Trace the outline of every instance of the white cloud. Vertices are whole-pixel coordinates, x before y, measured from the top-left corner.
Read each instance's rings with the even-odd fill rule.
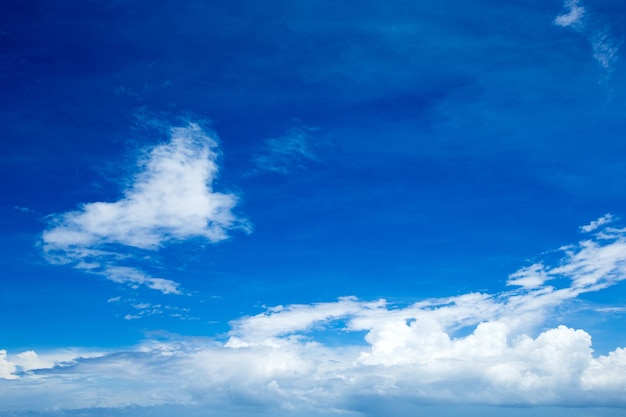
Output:
[[[593,56],[600,64],[604,69],[610,70],[616,61],[617,61],[619,48],[619,43],[612,38],[605,29],[604,31],[596,32],[591,35],[590,40],[593,52]]]
[[[607,71],[611,70],[618,57],[619,43],[610,36],[607,28],[598,26],[594,20],[588,17],[587,11],[582,5],[581,0],[565,0],[564,4],[565,12],[557,16],[554,21],[555,26],[568,27],[573,29],[577,32],[583,34],[591,44],[594,59]]]
[[[152,289],[160,291],[165,294],[181,294],[178,283],[168,279],[151,277],[147,275],[142,271],[135,268],[123,266],[108,266],[97,273],[106,276],[110,281],[121,283],[125,283],[134,288],[138,288],[140,285],[144,285]]]
[[[193,238],[202,238],[214,243],[227,239],[229,230],[236,228],[247,228],[245,222],[235,216],[232,211],[237,202],[236,195],[214,192],[212,186],[218,171],[216,160],[218,156],[217,143],[198,124],[190,123],[186,126],[170,128],[170,141],[152,148],[139,163],[139,171],[120,199],[114,202],[99,202],[83,204],[80,209],[51,217],[50,226],[42,235],[43,248],[49,261],[57,263],[71,263],[76,268],[104,276],[110,280],[135,286],[145,286],[166,293],[180,294],[179,284],[167,279],[150,276],[138,268],[121,265],[121,261],[128,258],[129,249],[156,250],[168,243]]]
[[[588,407],[601,405],[626,410],[626,350],[618,348],[606,355],[594,356],[590,333],[562,325],[546,329],[552,311],[584,293],[603,290],[626,279],[626,230],[599,227],[593,238],[562,248],[562,258],[556,262],[541,261],[510,275],[508,284],[517,287],[497,294],[470,293],[450,297],[424,300],[408,306],[393,306],[382,300],[367,302],[349,296],[333,302],[271,307],[261,314],[234,319],[226,341],[196,338],[148,341],[129,349],[86,359],[60,362],[46,357],[47,362],[63,365],[22,375],[5,383],[20,389],[0,391],[0,402],[11,410],[24,410],[34,406],[31,398],[38,398],[37,408],[123,407],[132,404],[147,406],[178,404],[220,410],[221,415],[278,415],[285,412],[295,415],[315,415],[358,412],[375,416],[359,405],[364,398],[374,399],[382,408],[401,402],[433,404]],[[4,355],[4,378],[15,377],[15,359]],[[324,344],[325,336],[331,334],[335,340],[344,337],[343,343]],[[23,353],[21,360],[35,362],[34,353]],[[156,307],[136,303],[137,312]],[[365,335],[357,342],[351,334]]]
[[[581,231],[587,233],[597,230],[600,227],[616,220],[616,218],[612,214],[608,213],[598,219],[593,221],[586,225],[580,227]]]
[[[580,1],[578,0],[565,0],[564,5],[566,12],[556,17],[554,23],[559,26],[566,27],[578,27],[582,25],[582,19],[585,14],[585,10]]]
[[[303,168],[308,164],[317,160],[317,158],[313,150],[311,133],[312,129],[304,127],[297,127],[289,129],[284,135],[278,137],[267,139],[264,143],[262,151],[252,159],[259,171],[267,171],[282,174],[287,174],[295,170]]]
[[[582,375],[582,380],[583,388],[588,389],[592,389],[599,387],[616,393],[622,396],[626,385],[626,349],[619,348],[605,356],[593,359]]]
[[[15,362],[24,372],[29,370],[36,369],[50,368],[54,366],[54,362],[48,361],[39,357],[35,351],[29,350],[16,355]]]
[[[73,349],[63,349],[48,352],[43,355],[38,354],[32,350],[25,351],[14,355],[8,355],[6,350],[0,350],[0,379],[17,379],[27,377],[32,377],[37,378],[31,371],[46,369],[51,369],[57,366],[66,366],[77,360],[99,357],[105,354],[101,351],[88,351]]]
[[[537,263],[519,270],[509,276],[509,280],[507,281],[507,285],[515,286],[519,286],[530,289],[542,286],[549,278],[542,263]]]
[[[13,379],[18,377],[14,374],[16,370],[15,365],[7,360],[7,350],[0,350],[0,378],[9,379]]]

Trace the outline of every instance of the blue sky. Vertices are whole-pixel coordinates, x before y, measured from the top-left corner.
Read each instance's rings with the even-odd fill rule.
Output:
[[[626,79],[622,60],[626,7],[617,1],[384,1],[357,2],[250,0],[201,2],[93,1],[79,4],[30,0],[4,5],[0,20],[1,221],[0,362],[0,412],[12,416],[285,416],[480,415],[605,417],[624,414],[626,382],[626,286],[625,119]]]

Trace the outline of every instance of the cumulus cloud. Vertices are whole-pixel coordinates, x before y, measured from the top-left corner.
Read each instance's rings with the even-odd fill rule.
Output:
[[[18,378],[14,374],[16,370],[15,365],[7,360],[7,350],[0,350],[0,378],[9,379]]]
[[[585,293],[602,290],[626,279],[626,230],[602,228],[599,219],[597,231],[591,238],[562,248],[561,260],[537,262],[510,275],[508,283],[512,288],[496,294],[473,293],[425,300],[406,306],[391,305],[384,300],[364,301],[351,296],[324,303],[276,306],[256,315],[237,318],[223,340],[192,338],[172,340],[148,340],[130,349],[59,363],[53,367],[16,375],[15,360],[0,351],[0,368],[6,390],[0,390],[0,401],[9,411],[32,408],[32,398],[38,398],[38,408],[71,408],[141,406],[174,404],[220,410],[217,414],[326,415],[358,412],[375,416],[361,406],[364,399],[375,399],[380,406],[396,403],[527,406],[605,406],[626,410],[626,349],[618,348],[606,355],[594,355],[590,333],[563,325],[545,328],[553,310]],[[344,337],[343,343],[323,343],[329,332],[336,338]],[[35,361],[34,353],[23,353],[22,360]],[[363,335],[359,342],[349,335]]]
[[[51,216],[48,229],[42,234],[43,249],[50,262],[71,264],[76,268],[104,276],[110,280],[136,287],[145,286],[167,294],[181,293],[178,282],[158,277],[154,277],[135,267],[122,264],[129,256],[129,251],[134,249],[152,251],[157,250],[165,244],[192,238],[201,238],[213,243],[227,239],[229,230],[236,228],[246,228],[245,222],[235,216],[232,210],[238,201],[235,195],[215,192],[212,186],[218,172],[216,160],[218,156],[217,142],[198,124],[190,123],[182,127],[174,127],[169,130],[170,140],[149,150],[138,164],[138,172],[119,200],[112,202],[98,202],[83,204],[78,210]]]
[[[268,139],[264,142],[262,150],[252,159],[258,171],[264,171],[282,174],[287,174],[295,170],[300,169],[317,160],[312,144],[311,128],[303,127],[295,127],[290,129],[283,135],[273,138]]]
[[[566,0],[564,3],[564,12],[555,18],[554,24],[561,27],[568,27],[585,36],[591,45],[594,59],[607,71],[611,69],[617,59],[619,48],[619,43],[610,36],[608,28],[600,26],[590,17],[588,12],[580,0]]]

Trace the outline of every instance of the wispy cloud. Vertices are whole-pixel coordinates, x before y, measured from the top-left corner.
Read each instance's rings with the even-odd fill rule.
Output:
[[[265,171],[283,174],[287,174],[295,170],[302,169],[312,162],[316,162],[317,158],[313,150],[312,138],[311,134],[314,129],[306,127],[295,127],[290,129],[283,135],[265,140],[262,149],[253,159],[253,161],[258,171]]]
[[[598,219],[593,221],[586,225],[580,227],[581,231],[587,233],[592,232],[596,230],[600,227],[607,224],[617,220],[612,214],[608,213]]]
[[[139,170],[119,200],[114,202],[98,202],[83,204],[79,210],[51,216],[49,228],[42,234],[43,249],[48,259],[55,263],[72,264],[75,268],[103,276],[112,281],[137,287],[144,286],[169,294],[181,294],[178,283],[168,279],[152,276],[138,268],[123,264],[130,258],[129,249],[153,251],[168,243],[193,238],[202,238],[214,243],[227,239],[229,230],[236,228],[247,228],[246,223],[231,211],[237,203],[237,196],[213,191],[212,184],[218,173],[217,159],[218,155],[217,144],[198,123],[189,123],[185,126],[169,128],[170,138],[168,143],[157,145],[148,151],[138,165]]]
[[[581,4],[581,0],[566,0],[564,3],[565,12],[561,14],[556,17],[554,23],[559,26],[566,27],[582,28],[584,26],[582,21],[585,14],[585,8]]]
[[[611,37],[607,29],[594,33],[589,37],[592,47],[593,53],[593,57],[599,62],[601,66],[607,70],[610,70],[617,60],[619,48],[619,43]]]
[[[603,308],[598,308],[594,309],[594,311],[602,313],[626,313],[626,307],[605,307]]]
[[[599,26],[594,20],[586,8],[582,5],[582,1],[578,0],[566,0],[564,3],[564,12],[555,18],[554,24],[558,26],[571,28],[585,36],[590,43],[592,48],[593,56],[596,60],[605,70],[610,71],[617,60],[619,48],[619,43],[609,35],[609,28]]]
[[[605,406],[626,408],[626,349],[618,348],[606,355],[594,356],[590,333],[562,325],[547,327],[552,311],[588,292],[603,290],[626,279],[626,229],[602,228],[599,219],[597,232],[592,238],[561,248],[561,260],[537,262],[510,275],[508,284],[513,287],[497,294],[472,293],[426,300],[407,306],[393,306],[383,300],[365,301],[349,296],[333,302],[271,307],[261,314],[234,319],[224,342],[204,338],[149,341],[124,351],[68,362],[44,369],[17,372],[17,357],[0,353],[0,368],[6,385],[20,390],[0,390],[0,400],[9,411],[33,407],[32,398],[40,398],[38,408],[122,407],[131,404],[143,406],[165,404],[199,405],[229,415],[276,414],[311,415],[358,412],[370,415],[359,406],[363,399],[375,399],[378,404],[395,404],[399,401],[434,404],[559,405],[571,407]],[[334,340],[345,337],[342,343],[324,344],[325,336],[331,334]],[[242,412],[241,404],[251,405],[250,413]],[[365,334],[357,343],[350,333]]]
[[[124,317],[125,320],[132,320],[155,315],[162,315],[167,314],[168,316],[177,318],[183,320],[197,320],[198,318],[189,315],[190,309],[168,305],[154,304],[143,302],[131,303],[132,308],[135,309],[133,313],[126,314]]]
[[[29,208],[25,207],[18,206],[14,206],[13,208],[23,213],[35,213],[35,211]]]

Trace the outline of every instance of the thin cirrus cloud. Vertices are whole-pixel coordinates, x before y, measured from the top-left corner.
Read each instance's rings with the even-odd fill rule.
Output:
[[[174,405],[219,410],[215,415],[256,415],[260,414],[327,415],[360,412],[364,415],[375,415],[358,404],[374,400],[382,406],[406,402],[411,404],[582,407],[604,406],[626,409],[626,348],[617,348],[605,355],[594,355],[591,335],[582,329],[550,324],[556,307],[562,311],[582,294],[600,291],[626,280],[626,229],[610,227],[597,220],[594,233],[578,243],[561,248],[558,262],[543,260],[510,275],[507,284],[511,288],[496,294],[473,293],[426,300],[404,307],[390,305],[385,300],[365,301],[349,296],[333,302],[271,307],[261,314],[235,319],[223,341],[187,337],[174,340],[150,340],[127,350],[104,354],[94,354],[63,362],[39,370],[20,366],[18,357],[0,351],[1,386],[16,388],[0,390],[0,400],[8,410],[23,411],[33,407],[32,398],[41,398],[37,407],[78,409],[95,407],[158,406]],[[350,334],[364,335],[359,343]],[[248,405],[248,413],[242,412],[242,405]],[[334,343],[325,343],[329,334]],[[82,396],[75,395],[79,386]]]
[[[554,24],[561,27],[568,27],[585,36],[591,44],[593,56],[596,60],[605,70],[610,71],[618,58],[619,44],[610,36],[608,28],[604,27],[600,27],[594,22],[593,17],[583,5],[581,0],[566,0],[564,3],[565,12],[555,17]]]
[[[596,230],[600,227],[607,224],[617,220],[612,214],[608,213],[598,219],[593,221],[586,225],[580,227],[581,231],[587,233],[592,232]]]
[[[168,294],[181,294],[180,284],[168,279],[150,276],[141,269],[126,265],[129,249],[155,251],[168,243],[193,238],[201,238],[216,243],[228,238],[228,232],[234,228],[247,228],[246,222],[232,213],[237,201],[236,195],[214,192],[211,186],[219,171],[216,161],[218,156],[217,143],[199,124],[190,123],[185,126],[169,128],[170,141],[153,147],[139,163],[139,171],[120,199],[114,202],[97,202],[84,204],[77,210],[51,216],[49,228],[42,234],[42,246],[47,259],[54,263],[72,264],[77,269],[104,276],[111,281],[130,285],[134,287],[143,286]]]
[[[281,174],[287,174],[293,171],[304,168],[309,164],[317,161],[312,144],[311,128],[303,127],[293,127],[284,134],[280,136],[268,139],[264,141],[261,151],[254,157],[252,161],[256,167],[256,172],[271,172]]]

